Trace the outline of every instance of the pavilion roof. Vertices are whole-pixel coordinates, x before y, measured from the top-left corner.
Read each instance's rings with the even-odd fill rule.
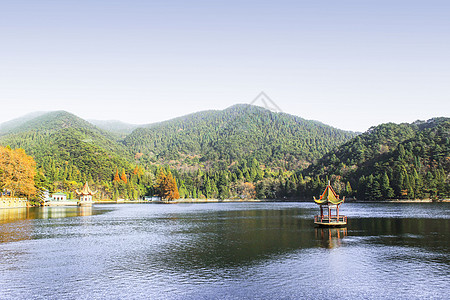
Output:
[[[86,182],[83,187],[81,191],[81,192],[77,190],[77,194],[82,195],[93,195],[97,192],[92,192],[89,187],[88,184],[88,182]]]
[[[339,195],[337,195],[331,186],[329,182],[328,184],[324,191],[320,197],[321,198],[317,199],[314,196],[314,200],[317,204],[322,205],[329,204],[336,205],[341,203],[344,202],[345,197],[341,199],[339,199]]]

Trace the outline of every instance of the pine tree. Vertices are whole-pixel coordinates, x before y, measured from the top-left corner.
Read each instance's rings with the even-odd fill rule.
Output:
[[[390,183],[389,178],[386,172],[385,172],[381,179],[381,187],[380,185],[382,195],[384,199],[390,199],[394,197],[394,192],[392,188],[390,187]]]
[[[352,195],[352,191],[353,193],[351,185],[349,181],[348,180],[346,184],[346,188],[345,192],[346,190],[346,195],[348,196]]]

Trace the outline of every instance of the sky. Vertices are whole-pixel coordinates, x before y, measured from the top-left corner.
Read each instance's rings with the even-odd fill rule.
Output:
[[[297,1],[195,0],[188,1],[114,0],[0,0],[0,123],[37,111],[66,110],[86,119],[117,120],[137,124],[152,123],[203,110],[223,109],[238,103],[250,103],[263,90],[283,112],[322,122],[341,129],[363,132],[372,126],[388,122],[409,122],[450,115],[450,1],[416,0]]]

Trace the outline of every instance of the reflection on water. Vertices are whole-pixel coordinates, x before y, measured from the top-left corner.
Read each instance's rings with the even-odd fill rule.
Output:
[[[223,203],[194,205],[111,205],[88,207],[49,207],[36,209],[0,211],[0,254],[0,295],[7,299],[34,299],[38,298],[71,299],[77,298],[88,299],[212,299],[216,298],[239,299],[257,299],[404,298],[446,298],[450,276],[450,228],[449,205],[418,206],[414,205],[393,206],[381,204],[348,204],[345,208],[350,218],[346,228],[315,228],[312,222],[318,208],[312,203]],[[325,273],[327,278],[318,283]]]
[[[347,228],[345,227],[343,228],[316,228],[315,231],[315,235],[316,239],[320,241],[319,245],[320,247],[330,249],[340,247],[342,242],[342,239],[346,237],[347,235]]]
[[[40,219],[52,219],[82,216],[89,216],[93,214],[92,207],[77,207],[43,207],[21,208],[16,208],[0,209],[0,243],[5,242],[10,242],[22,240],[31,239],[35,223],[34,221]]]
[[[46,206],[46,207],[17,208],[0,209],[0,224],[14,222],[22,220],[58,218],[72,217],[79,216],[88,216],[92,215],[92,207],[80,207],[76,206],[70,207],[65,207],[61,206],[53,207]]]
[[[0,209],[0,243],[7,242],[23,240],[31,238],[32,228],[29,211],[27,208],[9,208],[7,209]],[[11,223],[19,220],[23,220],[19,224]]]
[[[27,219],[29,214],[29,209],[25,208],[10,208],[6,209],[0,209],[0,224],[2,224],[16,221],[18,220]]]

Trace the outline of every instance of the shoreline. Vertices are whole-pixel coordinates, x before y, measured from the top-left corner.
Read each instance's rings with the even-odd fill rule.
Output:
[[[102,199],[103,200],[94,201],[93,204],[193,204],[216,203],[261,203],[266,202],[289,203],[301,202],[310,203],[314,203],[314,201],[307,199],[248,199],[246,200],[240,199],[180,199],[171,201],[163,200],[155,201],[133,200],[127,200],[117,201]],[[403,199],[381,200],[375,201],[353,200],[354,199],[346,201],[348,203],[388,203],[392,204],[411,203],[450,203],[450,199],[433,200],[431,199]],[[35,207],[29,205],[28,201],[24,201],[21,199],[20,203],[8,203],[8,205],[0,205],[0,209]],[[63,202],[58,202],[48,203],[45,205],[41,205],[42,207],[46,206],[50,207],[63,206],[76,206],[78,202],[72,202],[67,201]]]
[[[114,201],[99,201],[93,203],[104,204],[119,204],[126,203],[130,204],[135,203],[165,204],[202,203],[235,203],[242,202],[251,203],[274,202],[282,203],[303,202],[307,202],[314,203],[314,200],[304,199],[248,199],[246,200],[238,199],[179,199],[170,201],[168,200],[148,201],[134,200],[127,200],[118,202]],[[429,199],[396,199],[392,200],[381,200],[375,201],[353,200],[346,201],[346,203],[450,203],[450,199],[435,200]]]

